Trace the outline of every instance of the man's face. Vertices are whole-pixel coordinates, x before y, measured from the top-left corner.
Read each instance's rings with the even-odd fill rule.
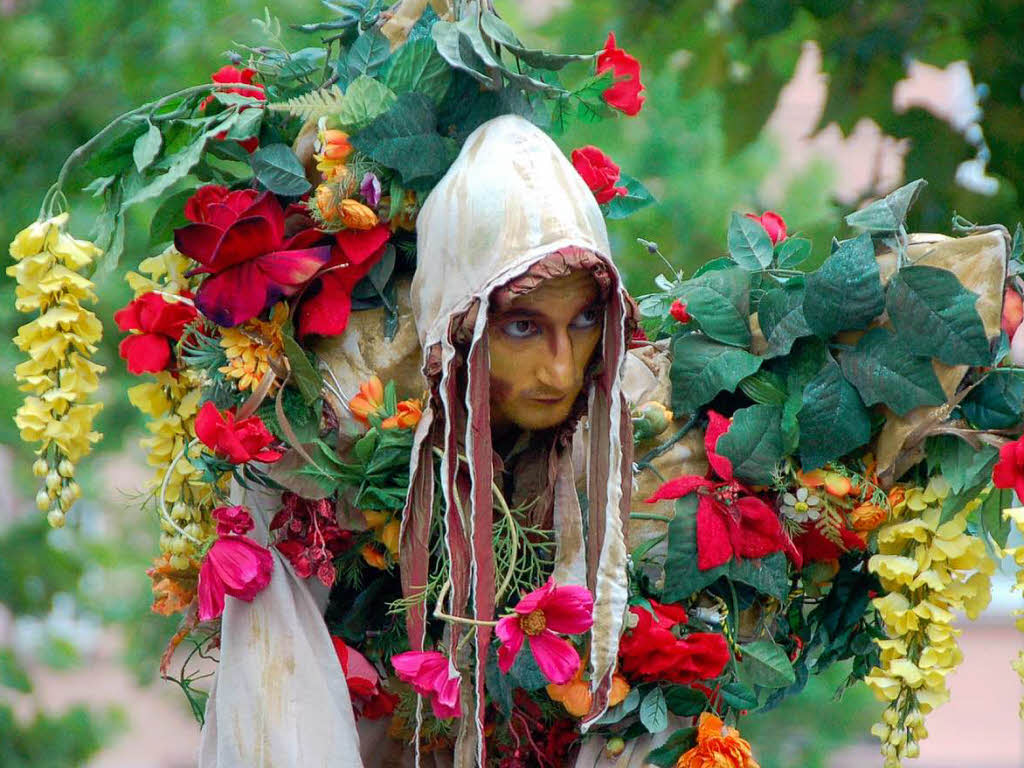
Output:
[[[584,375],[601,338],[604,309],[596,282],[588,272],[577,271],[567,276],[547,280],[532,291],[512,300],[509,306],[488,318],[488,338],[490,361],[491,428],[500,433],[514,426],[530,431],[554,427],[566,419],[584,383]]]

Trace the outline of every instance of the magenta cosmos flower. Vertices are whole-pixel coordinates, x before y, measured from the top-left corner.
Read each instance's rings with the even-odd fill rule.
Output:
[[[545,585],[523,597],[515,608],[515,613],[499,620],[495,632],[501,643],[498,652],[499,668],[507,674],[526,640],[539,669],[552,684],[566,684],[580,668],[580,659],[575,647],[558,634],[579,634],[589,630],[592,625],[593,598],[585,587],[572,585],[557,586],[552,578]]]
[[[204,622],[218,617],[223,613],[225,594],[250,603],[269,583],[273,566],[273,559],[269,550],[246,536],[237,534],[220,535],[205,556],[198,576],[199,619]],[[237,514],[231,514],[231,522],[238,523]]]
[[[459,696],[461,677],[448,658],[439,652],[435,651],[420,652],[411,651],[392,656],[391,662],[399,678],[412,686],[416,693],[428,697],[435,715],[439,720],[461,716],[461,708]]]

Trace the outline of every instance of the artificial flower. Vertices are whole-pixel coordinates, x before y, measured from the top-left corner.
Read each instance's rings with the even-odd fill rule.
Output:
[[[250,603],[269,583],[273,567],[273,558],[269,550],[245,535],[229,534],[219,536],[207,553],[200,568],[198,580],[199,616],[200,621],[209,621],[223,614],[225,594]]]
[[[399,679],[411,685],[415,692],[428,698],[435,716],[441,720],[461,716],[460,689],[461,677],[449,659],[441,653],[434,651],[421,652],[409,651],[391,657],[391,662]]]
[[[797,477],[801,484],[808,488],[822,488],[830,495],[837,498],[846,498],[853,490],[853,485],[850,478],[838,472],[819,469],[805,473],[801,471],[797,471]]]
[[[875,529],[884,522],[888,514],[887,510],[876,504],[868,502],[857,505],[850,513],[850,520],[855,531],[867,532]]]
[[[169,616],[184,610],[191,604],[196,595],[197,578],[196,574],[182,571],[171,565],[171,553],[163,553],[154,560],[153,566],[145,572],[152,580],[152,591],[155,598],[150,610],[160,615]]]
[[[766,211],[760,216],[750,213],[746,214],[746,217],[754,220],[761,224],[769,236],[773,245],[785,240],[787,236],[787,227],[782,217],[776,213],[771,211]]]
[[[570,715],[577,718],[583,718],[590,712],[592,701],[592,694],[590,682],[583,679],[583,673],[587,662],[583,661],[569,682],[562,684],[549,683],[545,689],[550,699],[562,704]],[[612,678],[612,683],[607,703],[609,707],[615,706],[623,701],[631,689],[629,684],[623,676],[616,672]]]
[[[384,546],[393,558],[397,557],[399,548],[400,521],[393,512],[373,510],[363,510],[363,515],[369,530],[374,533],[375,540]]]
[[[617,196],[624,196],[628,194],[627,187],[615,186],[620,177],[620,168],[605,153],[595,146],[589,145],[572,150],[571,157],[572,164],[594,195],[599,204],[605,204]]]
[[[1006,443],[1000,448],[999,459],[993,469],[992,476],[992,482],[999,489],[1013,489],[1019,498],[1024,499],[1024,436],[1014,441]]]
[[[382,689],[376,668],[361,653],[350,647],[340,637],[332,636],[331,640],[343,671],[355,714],[357,718],[363,717],[373,720],[382,718],[392,713],[398,701],[398,697]]]
[[[155,292],[149,292],[135,299],[114,314],[114,320],[122,332],[134,332],[120,342],[119,354],[126,361],[129,372],[136,374],[166,370],[171,364],[174,346],[180,339],[186,326],[195,321],[198,314],[191,301],[168,300],[165,296]]]
[[[625,633],[620,641],[620,668],[631,679],[644,682],[665,681],[686,685],[702,680],[718,677],[731,657],[725,637],[717,633],[693,633],[680,637],[672,629],[687,622],[686,610],[679,605],[669,605],[650,600],[650,610],[640,605],[630,606],[630,613],[636,617],[636,625]]]
[[[545,585],[523,597],[515,607],[514,613],[499,620],[494,632],[501,642],[498,651],[499,668],[506,673],[511,669],[517,655],[526,640],[541,672],[551,683],[561,684],[568,682],[580,666],[580,658],[574,646],[558,634],[579,634],[588,630],[592,625],[593,598],[585,587],[574,585],[557,586],[552,578]]]
[[[226,65],[211,75],[211,79],[214,83],[225,84],[235,83],[252,87],[240,87],[217,89],[221,93],[234,93],[252,99],[260,101],[266,101],[263,85],[253,83],[253,78],[257,72],[250,68],[238,68],[230,65]],[[258,146],[258,136],[238,140],[238,144],[251,154]],[[200,111],[204,111],[209,104],[215,100],[215,95],[209,94],[200,104]],[[221,132],[215,137],[219,140],[226,138],[226,132]],[[243,105],[239,107],[239,112],[249,108],[250,105]]]
[[[1018,292],[1012,288],[1006,288],[1004,295],[1003,306],[1001,318],[1001,328],[1011,340],[1024,319],[1024,300]]]
[[[241,505],[227,507],[221,506],[211,511],[211,516],[217,524],[216,532],[220,536],[231,534],[243,535],[254,528],[254,522],[247,508]]]
[[[709,424],[705,434],[705,447],[710,467],[708,477],[684,476],[665,482],[646,502],[652,503],[662,499],[676,499],[696,492],[699,498],[696,516],[698,569],[707,570],[721,565],[732,559],[764,557],[776,551],[784,551],[798,568],[802,562],[799,553],[783,530],[776,514],[767,504],[734,478],[731,461],[715,451],[718,440],[729,428],[729,419],[713,411],[709,411]]]
[[[672,303],[669,310],[670,315],[678,322],[682,324],[688,323],[692,320],[692,316],[687,312],[687,304],[676,298]]]
[[[287,491],[282,494],[282,508],[276,513],[269,526],[270,530],[279,533],[274,545],[289,561],[297,576],[305,579],[315,575],[327,588],[333,585],[337,575],[333,559],[352,546],[353,536],[351,531],[341,529],[337,522],[333,503],[328,499],[311,500],[302,498],[294,493]]]
[[[207,275],[197,292],[195,302],[200,311],[218,325],[232,327],[256,316],[269,306],[299,290],[332,257],[329,245],[318,245],[325,235],[316,229],[306,229],[286,239],[284,212],[276,197],[270,192],[257,193],[254,189],[227,193],[220,203],[208,203],[203,213],[205,221],[174,230],[174,239],[177,250],[201,264],[193,273]]]
[[[417,399],[409,399],[397,403],[396,408],[396,414],[383,420],[381,424],[381,429],[414,429],[419,422],[422,416],[422,403]]]
[[[388,570],[392,562],[387,556],[386,549],[383,544],[376,542],[372,542],[364,545],[360,552],[365,562],[372,567],[381,570]]]
[[[696,745],[680,756],[676,763],[676,768],[759,768],[759,764],[753,758],[750,744],[741,737],[737,729],[725,726],[722,720],[712,713],[702,712],[699,718],[697,728]]]
[[[814,522],[807,522],[802,525],[800,532],[794,537],[793,542],[801,557],[801,561],[805,564],[820,562],[837,561],[840,556],[846,552],[865,549],[867,543],[856,533],[848,529],[845,525],[832,532],[831,537],[826,536]]]
[[[374,208],[381,202],[382,189],[380,180],[373,172],[366,172],[363,177],[360,183],[359,191],[368,206]]]
[[[278,440],[269,431],[259,417],[255,416],[236,421],[233,410],[221,411],[209,400],[202,406],[195,420],[195,432],[200,441],[213,451],[216,455],[234,464],[240,464],[252,461],[259,461],[269,463],[277,461],[283,455],[282,451],[270,448]]]
[[[377,375],[361,383],[357,394],[348,402],[348,407],[353,417],[365,424],[369,424],[369,416],[377,414],[384,406],[384,389],[383,384]]]
[[[637,59],[617,47],[614,32],[609,32],[605,47],[597,57],[596,74],[611,70],[616,82],[603,92],[602,97],[609,106],[630,116],[635,116],[641,109],[645,99],[644,93],[645,89],[641,81],[641,66]]]
[[[810,493],[806,487],[800,487],[793,493],[786,491],[782,497],[782,504],[780,511],[784,516],[798,522],[815,521],[821,516],[821,500],[815,495]]]
[[[350,198],[346,198],[339,203],[339,217],[342,224],[348,229],[363,230],[368,230],[377,226],[379,222],[377,215],[372,209],[357,200]]]
[[[224,350],[227,363],[217,370],[235,381],[237,387],[240,391],[255,390],[263,378],[284,355],[283,329],[288,319],[288,306],[283,301],[273,307],[268,320],[253,318],[234,328],[222,328],[220,334],[220,345]],[[269,391],[273,392],[277,386],[276,382]]]
[[[345,161],[352,151],[352,147],[345,132],[335,129],[319,129],[314,157],[317,162],[317,169],[323,176],[325,180],[330,182],[339,181],[345,173]]]

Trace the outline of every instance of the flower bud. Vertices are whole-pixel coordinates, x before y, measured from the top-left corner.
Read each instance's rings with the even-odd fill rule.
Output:
[[[368,230],[379,224],[377,214],[371,209],[357,200],[348,198],[341,201],[339,208],[339,212],[342,223],[346,228],[360,230]]]
[[[57,508],[52,508],[47,515],[47,520],[50,526],[54,528],[63,528],[66,520],[64,512]]]
[[[61,505],[65,509],[70,508],[76,499],[76,494],[70,485],[63,488],[60,492],[59,497]]]
[[[177,521],[181,521],[189,518],[189,509],[187,505],[180,501],[173,504],[170,511],[171,518]]]
[[[187,557],[179,554],[175,554],[171,556],[169,563],[174,570],[184,571],[189,569],[189,561]]]
[[[58,465],[57,470],[60,475],[65,478],[70,478],[74,472],[74,464],[67,459],[62,459]]]
[[[34,477],[41,478],[45,477],[49,470],[49,466],[45,459],[39,458],[32,464],[32,470]]]
[[[895,726],[898,721],[899,715],[895,709],[890,708],[883,711],[882,718],[884,723],[890,726]]]
[[[633,424],[635,437],[641,440],[656,437],[665,431],[671,423],[674,414],[662,404],[655,401],[649,401],[639,406],[634,412]]]
[[[73,499],[77,499],[81,497],[81,489],[78,483],[74,481],[72,481],[67,484],[66,488],[71,494]]]
[[[49,492],[54,493],[60,488],[62,481],[61,477],[56,469],[51,469],[47,474],[45,480],[45,486]]]
[[[195,539],[200,539],[202,535],[201,527],[196,523],[192,522],[185,526],[183,530],[185,534]]]
[[[620,737],[611,737],[606,743],[604,751],[606,758],[613,759],[619,756],[625,750],[625,741]]]
[[[45,489],[41,489],[37,494],[35,498],[35,502],[38,509],[42,512],[44,512],[48,510],[50,506],[50,496]]]
[[[904,752],[905,757],[910,758],[915,758],[919,757],[920,753],[920,748],[919,743],[915,741],[910,743],[906,745]]]

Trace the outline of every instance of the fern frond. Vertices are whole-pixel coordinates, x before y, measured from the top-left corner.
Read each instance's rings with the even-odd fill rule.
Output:
[[[339,112],[345,95],[336,84],[329,88],[316,90],[294,97],[285,101],[267,105],[267,109],[286,112],[294,116],[308,121],[330,116]]]
[[[839,511],[829,504],[825,504],[822,511],[822,515],[816,523],[816,527],[819,533],[844,551],[846,551],[840,530],[844,527],[845,523],[844,517]]]

